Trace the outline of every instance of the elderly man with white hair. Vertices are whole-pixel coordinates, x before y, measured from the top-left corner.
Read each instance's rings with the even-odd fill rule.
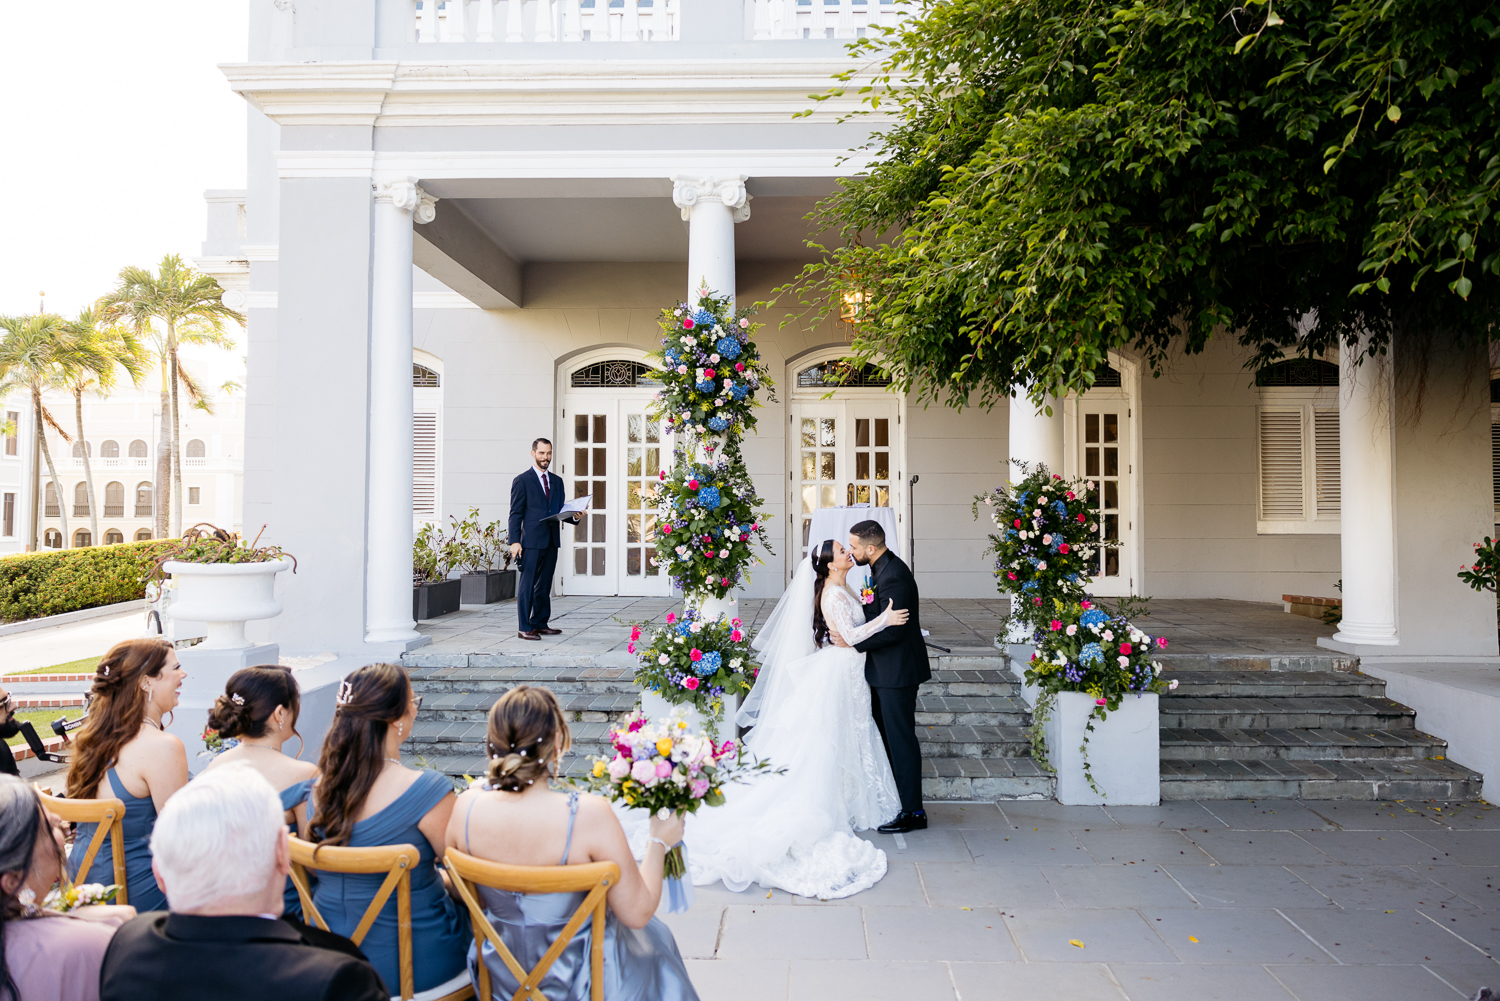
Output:
[[[146,913],[122,926],[107,949],[101,973],[100,1001],[133,1001],[213,998],[217,1001],[388,1001],[389,995],[372,966],[346,938],[280,921],[290,858],[284,814],[278,794],[249,764],[234,763],[204,773],[172,796],[159,815],[151,840],[154,876],[168,900],[171,911]]]

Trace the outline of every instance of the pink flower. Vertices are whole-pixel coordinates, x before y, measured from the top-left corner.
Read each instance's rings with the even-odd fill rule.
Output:
[[[690,316],[684,319],[683,324],[684,329],[693,329],[695,325],[693,320]]]
[[[1059,631],[1062,627],[1062,623],[1058,620],[1050,620],[1049,627],[1050,631]]]
[[[654,764],[648,760],[637,760],[631,767],[631,776],[638,782],[645,784],[655,783],[656,778],[656,770]]]
[[[665,778],[669,776],[673,769],[672,763],[667,760],[662,760],[656,764],[655,774],[657,778]]]
[[[1107,700],[1101,697],[1095,699],[1095,705],[1107,705]]]
[[[730,580],[726,577],[721,578],[721,586],[726,587],[730,586]]]
[[[632,640],[632,642],[628,643],[627,648],[628,653],[632,654],[636,653],[635,644]]]
[[[1178,688],[1179,684],[1178,679],[1172,679],[1169,684],[1169,690],[1174,690]]]
[[[632,627],[631,633],[630,637],[632,641],[640,639],[641,634],[641,630],[638,625]]]
[[[731,740],[726,740],[716,753],[716,757],[727,758],[736,758],[738,751],[735,742]]]
[[[1013,572],[1007,572],[1007,578],[1013,581],[1018,579],[1016,574]]]
[[[731,626],[738,627],[742,625],[742,620],[737,617],[731,619]]]
[[[688,485],[690,489],[695,490],[699,489],[699,481],[695,478],[689,479]]]
[[[664,469],[659,472],[659,480],[664,481],[666,477],[666,473]]]
[[[739,326],[743,329],[747,329],[750,325],[750,321],[746,318],[741,318],[738,322]]]
[[[1168,645],[1168,640],[1164,637],[1158,637],[1157,642],[1159,648],[1166,648]]]
[[[692,648],[690,652],[690,660],[694,663],[701,661],[703,657],[703,653],[697,648]]]
[[[1032,602],[1036,605],[1041,605],[1043,600],[1039,597],[1034,597]]]
[[[731,638],[732,642],[740,642],[744,635],[737,629],[731,631]]]
[[[743,362],[735,362],[735,372],[741,373],[744,371],[745,367]]]
[[[1056,480],[1061,480],[1062,478],[1060,475],[1054,474],[1053,479]]]
[[[1075,493],[1071,491],[1066,492],[1067,499],[1071,500],[1076,499]]]
[[[622,780],[630,774],[632,762],[629,759],[622,756],[618,756],[608,764],[608,773],[613,781],[618,782]]]
[[[666,623],[670,625],[676,623],[676,617],[675,613],[669,612],[666,617]]]
[[[1070,551],[1070,545],[1067,543],[1061,543],[1059,547],[1059,553],[1066,556]]]
[[[1085,600],[1080,602],[1080,607],[1085,610],[1089,609],[1093,607],[1090,601]]]
[[[682,683],[683,686],[689,690],[697,690],[700,686],[700,680],[696,677],[689,676]]]
[[[704,374],[706,379],[711,379],[715,378],[715,370],[711,369],[706,369]]]
[[[1084,512],[1077,515],[1077,521],[1080,523],[1084,523],[1086,519]]]
[[[1015,528],[1019,529],[1022,523],[1020,519],[1015,519],[1014,524],[1013,522]]]
[[[690,795],[695,799],[701,799],[707,792],[709,788],[709,783],[707,779],[700,778],[691,781],[689,784]]]
[[[1127,642],[1119,644],[1120,653],[1127,655],[1131,654],[1132,650],[1132,645]]]

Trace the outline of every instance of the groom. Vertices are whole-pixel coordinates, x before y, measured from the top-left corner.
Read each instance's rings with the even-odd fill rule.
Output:
[[[877,830],[893,834],[928,828],[921,792],[921,754],[915,730],[915,712],[918,686],[932,677],[919,619],[919,595],[913,575],[905,563],[885,547],[885,535],[879,523],[867,519],[852,526],[847,546],[856,564],[870,567],[874,599],[863,604],[866,622],[876,617],[893,600],[895,608],[909,610],[910,617],[904,626],[889,626],[854,647],[866,655],[865,676],[871,687],[873,714],[888,753],[902,808],[897,817]]]

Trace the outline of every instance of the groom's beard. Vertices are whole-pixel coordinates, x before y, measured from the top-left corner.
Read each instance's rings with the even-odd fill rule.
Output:
[[[859,566],[868,566],[869,562],[867,558],[853,557],[855,564]]]

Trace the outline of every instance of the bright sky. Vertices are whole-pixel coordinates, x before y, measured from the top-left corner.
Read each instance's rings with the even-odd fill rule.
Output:
[[[49,311],[71,315],[111,288],[121,266],[153,266],[167,253],[196,257],[205,234],[204,189],[244,187],[246,104],[227,85],[216,64],[246,59],[248,14],[245,0],[149,0],[145,3],[98,0],[25,3],[6,0],[0,6],[0,179],[7,203],[0,220],[0,314],[35,313],[42,290]]]

